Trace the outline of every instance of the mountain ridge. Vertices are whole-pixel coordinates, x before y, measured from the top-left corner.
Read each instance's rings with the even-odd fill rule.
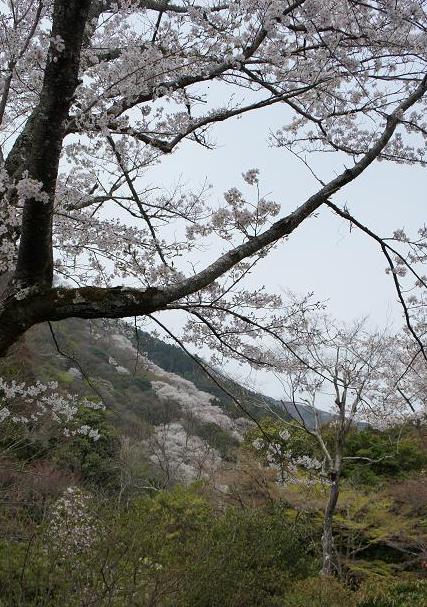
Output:
[[[83,321],[79,319],[70,319],[65,321],[34,327],[0,365],[0,374],[28,381],[58,382],[61,390],[104,402],[109,423],[119,432],[122,442],[127,440],[147,468],[152,467],[160,483],[187,482],[209,475],[224,461],[233,461],[233,452],[242,440],[251,423],[270,413],[290,418],[289,411],[284,411],[282,403],[247,389],[214,369],[209,369],[216,382],[203,371],[204,361],[189,355],[179,348],[143,331],[135,333],[127,323],[112,321]],[[306,424],[311,425],[310,412],[305,407],[300,409],[305,415]]]

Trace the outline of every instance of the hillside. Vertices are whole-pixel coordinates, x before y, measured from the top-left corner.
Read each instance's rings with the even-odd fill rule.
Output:
[[[272,408],[286,415],[280,402],[248,390],[217,373],[218,383],[212,380],[194,360],[177,346],[166,343],[144,332],[139,332],[138,336],[123,322],[69,320],[51,325],[40,325],[31,331],[2,365],[4,378],[15,377],[29,381],[58,382],[61,390],[103,401],[109,421],[122,438],[137,443],[142,449],[141,458],[149,460],[156,468],[162,482],[167,484],[174,480],[188,481],[212,472],[222,459],[230,459],[252,420],[261,418]],[[302,407],[307,423],[311,422],[310,412]],[[225,392],[218,384],[227,387]],[[244,412],[236,403],[241,403]]]
[[[339,567],[336,578],[320,578],[322,523],[330,484],[319,469],[321,456],[317,442],[297,425],[286,424],[271,415],[266,417],[265,398],[228,380],[227,387],[258,420],[251,424],[216,384],[204,376],[197,363],[174,346],[141,332],[136,340],[127,326],[115,323],[70,321],[34,328],[1,365],[3,404],[8,404],[7,388],[24,380],[37,386],[37,381],[58,383],[54,401],[69,392],[77,409],[74,422],[49,416],[32,419],[34,411],[32,400],[23,398],[18,416],[5,416],[0,406],[0,532],[0,607],[80,606],[92,604],[99,607],[245,607],[250,604],[265,607],[408,607],[427,604],[427,526],[426,493],[427,437],[424,426],[401,425],[383,432],[372,428],[357,428],[349,435],[346,451],[347,460],[334,526]],[[21,424],[19,414],[25,414],[31,422]]]
[[[200,366],[179,347],[165,342],[145,332],[140,332],[140,339],[141,347],[149,359],[167,371],[177,374],[192,382],[196,387],[213,395],[220,401],[222,407],[229,411],[232,416],[236,409],[236,405],[230,397],[215,383],[209,377]],[[283,402],[266,395],[248,389],[222,374],[217,369],[216,374],[220,384],[228,390],[244,407],[250,414],[257,419],[264,416],[271,409],[286,418],[288,416],[299,419],[295,406],[292,402],[287,401]],[[314,424],[314,414],[307,406],[300,404],[298,410],[304,421],[311,428]],[[325,411],[319,411],[321,421],[328,421],[332,417]]]

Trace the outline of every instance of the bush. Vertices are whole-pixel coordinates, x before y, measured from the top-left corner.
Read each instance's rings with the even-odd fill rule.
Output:
[[[43,598],[54,595],[55,585],[50,575],[50,564],[37,542],[29,541],[16,543],[1,541],[0,546],[0,592],[1,600],[0,605],[6,607],[37,607],[42,604],[52,604],[43,602]]]
[[[399,427],[386,432],[381,432],[370,427],[363,430],[354,430],[348,435],[345,448],[345,456],[358,457],[366,457],[375,461],[369,464],[354,461],[346,464],[343,475],[354,480],[368,484],[375,484],[380,478],[401,477],[408,473],[422,469],[427,463],[427,457],[424,451],[419,438],[410,427],[405,428]]]
[[[245,607],[249,605],[260,607],[270,607],[282,605],[285,593],[292,580],[300,578],[312,573],[318,564],[310,550],[310,533],[305,523],[289,523],[281,509],[278,508],[271,512],[262,509],[254,510],[229,510],[221,517],[213,521],[210,527],[203,535],[198,537],[189,564],[181,599],[177,604],[183,607]]]
[[[62,441],[57,444],[53,454],[54,461],[66,470],[79,474],[85,482],[92,486],[114,491],[118,487],[119,477],[118,463],[120,447],[120,441],[117,431],[106,421],[106,414],[104,410],[85,409],[80,412],[73,423],[78,427],[86,424],[99,431],[100,438],[96,441],[85,435],[76,435],[66,442]]]
[[[354,593],[339,582],[336,578],[330,577],[312,577],[296,584],[287,596],[282,607],[356,607],[356,598]]]
[[[404,580],[389,584],[380,586],[374,589],[370,588],[363,592],[361,597],[357,603],[357,607],[419,607],[427,605],[427,580]]]
[[[308,433],[296,421],[291,425],[287,422],[266,417],[260,420],[259,426],[251,428],[246,434],[245,438],[244,445],[251,450],[253,449],[253,442],[259,439],[263,442],[262,448],[256,450],[258,454],[264,457],[268,448],[268,443],[266,436],[273,442],[280,447],[280,451],[286,454],[290,451],[295,457],[307,455],[311,457],[320,457],[321,453],[316,439]],[[282,431],[286,431],[289,436],[286,440],[283,440],[280,435]],[[285,460],[287,455],[284,455]]]

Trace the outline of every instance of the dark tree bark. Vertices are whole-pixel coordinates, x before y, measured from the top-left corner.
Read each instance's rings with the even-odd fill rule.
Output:
[[[348,387],[345,383],[340,394],[338,370],[333,381],[336,392],[336,398],[335,403],[338,409],[339,413],[336,423],[337,425],[334,442],[334,455],[329,459],[330,463],[329,477],[330,485],[328,500],[325,509],[323,523],[323,532],[321,540],[322,546],[322,567],[321,574],[327,576],[335,575],[340,573],[338,558],[334,545],[333,522],[336,510],[340,492],[340,484],[343,467],[343,462],[345,442],[353,419],[354,411],[347,418],[347,393]]]
[[[53,276],[52,232],[53,205],[59,162],[65,130],[66,122],[78,82],[81,47],[91,0],[56,0],[53,15],[52,37],[40,100],[15,146],[6,162],[6,168],[11,175],[26,176],[40,183],[47,200],[27,199],[24,204],[18,258],[13,283],[21,288],[34,285],[51,287]],[[59,52],[55,45],[55,39],[61,40],[66,48]]]
[[[331,485],[327,504],[325,509],[323,525],[322,544],[322,575],[330,576],[337,573],[337,564],[334,558],[334,548],[333,521],[339,496],[340,486],[340,472],[333,471],[330,476]]]

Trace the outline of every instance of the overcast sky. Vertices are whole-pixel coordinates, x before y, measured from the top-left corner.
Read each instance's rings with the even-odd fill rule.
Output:
[[[316,298],[328,301],[329,312],[344,322],[367,315],[373,326],[383,327],[394,323],[396,327],[402,324],[401,313],[390,276],[385,274],[385,261],[375,243],[340,219],[325,208],[318,215],[305,222],[266,259],[260,262],[250,280],[254,286],[262,283],[274,292],[290,290],[300,293],[314,291]],[[269,144],[269,133],[286,123],[286,117],[280,105],[216,125],[211,136],[218,146],[211,151],[187,141],[176,153],[162,160],[161,165],[150,172],[148,181],[168,187],[180,180],[190,186],[200,186],[206,179],[212,186],[212,200],[222,200],[222,193],[233,186],[242,186],[241,173],[251,168],[259,168],[261,172],[261,193],[282,204],[282,215],[292,210],[318,189],[318,183],[303,164],[286,150],[274,148]],[[405,228],[408,234],[414,233],[426,220],[425,169],[377,162],[333,199],[337,203],[346,203],[355,216],[382,236],[390,236],[396,228]],[[345,159],[334,154],[319,154],[309,160],[319,176],[326,181],[343,170]],[[274,396],[280,396],[280,386],[264,374],[253,379],[263,391]]]

